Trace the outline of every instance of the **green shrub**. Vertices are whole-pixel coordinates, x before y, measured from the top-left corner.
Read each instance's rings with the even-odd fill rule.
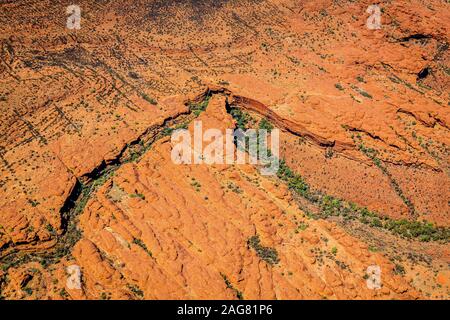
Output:
[[[31,296],[33,292],[33,290],[31,288],[27,287],[26,287],[22,289],[27,295]]]
[[[334,246],[331,250],[331,252],[335,257],[336,255],[338,251],[339,250],[335,247]]]
[[[205,111],[209,103],[211,97],[212,96],[208,94],[203,101],[202,101],[198,103],[189,103],[189,110],[195,114],[195,116],[199,116],[201,112]]]
[[[335,86],[338,90],[343,91],[344,89],[342,85],[338,83],[336,84],[335,85]]]
[[[256,235],[251,237],[248,241],[248,245],[255,250],[258,256],[269,264],[272,265],[278,264],[279,262],[278,252],[273,248],[265,247],[260,244],[260,240],[258,235]]]
[[[244,298],[242,292],[235,288],[231,283],[226,275],[222,273],[220,273],[220,274],[224,280],[225,283],[227,287],[228,288],[234,291],[238,300],[243,300]]]
[[[139,198],[143,200],[145,200],[145,196],[143,194],[139,193],[134,193],[136,194],[131,194],[129,195],[131,199],[132,198]]]
[[[253,118],[246,112],[242,111],[242,110],[237,108],[233,108],[230,112],[231,116],[236,120],[237,124],[237,126],[239,129],[246,130],[249,122],[253,121]]]
[[[360,207],[354,203],[345,201],[326,194],[312,192],[309,186],[300,175],[292,171],[286,164],[285,160],[280,160],[279,169],[277,173],[278,178],[286,182],[289,188],[294,192],[310,201],[318,204],[321,212],[313,218],[326,218],[332,216],[342,216],[349,219],[357,219],[361,222],[368,225],[385,229],[405,238],[414,239],[421,241],[441,241],[448,242],[450,239],[450,228],[435,226],[431,223],[424,221],[395,220],[387,217],[381,217],[375,212],[369,210],[365,207]],[[365,152],[372,155],[377,152],[372,149],[363,147]]]
[[[142,299],[144,296],[144,292],[136,285],[134,285],[128,284],[127,286],[134,295]]]
[[[395,264],[394,271],[394,273],[399,275],[403,275],[405,274],[405,270],[403,266],[399,264]]]
[[[133,241],[133,243],[139,246],[151,257],[153,257],[152,254],[152,253],[147,247],[144,242],[140,239],[134,238]]]
[[[153,105],[157,105],[157,101],[154,99],[150,97],[145,94],[140,95],[142,96],[142,98],[148,102]]]
[[[266,132],[271,132],[274,127],[273,126],[266,118],[264,118],[260,121],[259,125],[259,129],[263,129],[268,131]]]

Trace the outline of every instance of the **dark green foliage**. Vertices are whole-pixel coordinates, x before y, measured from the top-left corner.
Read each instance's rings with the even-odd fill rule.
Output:
[[[243,293],[234,287],[229,280],[225,274],[220,273],[227,287],[228,288],[234,291],[235,291],[236,297],[240,300],[244,300]]]
[[[113,164],[106,164],[90,174],[88,182],[78,181],[75,189],[60,212],[64,226],[64,232],[61,234],[57,234],[53,227],[49,223],[46,228],[57,241],[55,246],[47,252],[20,252],[17,250],[12,250],[10,254],[2,258],[0,265],[0,270],[6,272],[9,268],[19,266],[32,261],[40,263],[45,268],[59,262],[64,257],[70,257],[73,246],[81,239],[82,233],[78,228],[78,217],[83,211],[91,196],[99,187],[103,185],[113,176],[115,171],[120,167],[120,163],[126,163],[134,161],[140,158],[151,146],[153,142],[146,144],[141,138],[137,143],[129,144],[123,154],[126,155],[129,151],[129,156],[122,159],[117,159],[119,163]],[[194,106],[194,109],[205,110],[211,96],[209,93],[203,102]],[[136,239],[135,243],[139,245],[151,256],[152,254],[141,240]],[[186,122],[176,125],[174,129],[187,128],[189,119]],[[153,104],[158,103],[144,94],[143,98]],[[28,200],[32,206],[37,206],[40,204],[35,200]],[[136,193],[131,197],[138,197],[145,200],[144,195]],[[162,135],[171,133],[172,129],[168,130],[162,129]],[[64,297],[67,292],[61,291],[61,296]],[[0,235],[2,230],[0,225]]]
[[[46,227],[46,228],[53,236],[55,233],[55,231],[52,225],[51,224],[47,224]]]
[[[405,219],[399,220],[386,219],[383,224],[383,227],[391,231],[396,234],[400,235],[406,238],[417,238],[421,241],[427,242],[431,240],[435,241],[442,240],[447,242],[450,238],[450,232],[449,228],[444,227],[434,226],[431,222],[421,221],[410,221]]]
[[[344,89],[341,84],[337,83],[336,85],[335,83],[335,87],[339,90],[343,91]]]
[[[319,206],[320,210],[319,214],[307,213],[310,218],[326,218],[332,216],[340,216],[346,219],[356,219],[363,223],[376,228],[382,228],[390,231],[405,238],[414,239],[421,241],[437,241],[448,242],[450,239],[450,228],[435,226],[431,223],[424,221],[395,220],[378,214],[356,204],[339,199],[335,197],[318,192],[313,192],[302,176],[292,171],[286,163],[285,159],[279,160],[279,168],[277,174],[278,178],[284,181],[292,191],[313,203]],[[372,148],[366,147],[358,136],[360,142],[358,146],[360,151],[367,155],[381,171],[390,177],[389,173],[377,156],[379,152]],[[231,109],[230,113],[237,122],[238,127],[245,130],[248,123],[253,120],[250,115],[238,109]],[[410,200],[406,198],[399,186],[393,179],[390,179],[393,187],[397,193],[412,212],[416,212]]]
[[[182,129],[186,130],[188,128],[188,124],[187,122],[176,126],[176,127],[173,128],[167,127],[162,130],[162,135],[165,136],[170,136],[173,132],[177,130]]]
[[[133,241],[133,243],[139,246],[151,257],[152,257],[152,253],[147,247],[144,242],[140,239],[134,238]]]
[[[394,271],[394,273],[399,275],[403,275],[405,274],[405,270],[403,266],[399,264],[395,264]]]
[[[368,93],[362,90],[360,90],[359,93],[363,96],[367,98],[372,99],[373,97]]]
[[[338,251],[339,250],[335,247],[332,247],[331,252],[335,257],[336,255]]]
[[[145,196],[143,194],[139,193],[134,193],[136,194],[130,194],[130,198],[139,198],[143,200],[145,200]]]
[[[169,136],[173,133],[174,129],[172,128],[164,128],[162,132],[163,135],[165,136]]]
[[[201,112],[205,111],[209,103],[211,96],[209,93],[202,102],[196,103],[190,103],[189,106],[190,111],[194,113],[197,116],[199,116]]]
[[[265,118],[261,119],[261,120],[259,124],[259,129],[264,129],[268,131],[266,132],[271,132],[274,127],[273,126],[266,118]]]
[[[307,198],[308,198],[310,194],[309,191],[309,187],[307,183],[303,179],[301,176],[293,172],[286,164],[285,160],[280,160],[277,175],[281,180],[285,181],[290,189]]]
[[[362,89],[358,87],[352,85],[351,87],[357,92],[363,96],[367,98],[372,99],[373,97],[368,93]]]
[[[382,173],[388,177],[391,185],[397,194],[402,200],[408,208],[408,209],[412,216],[416,216],[416,211],[414,206],[411,201],[407,198],[401,189],[399,185],[394,179],[382,162],[377,156],[378,155],[378,151],[372,148],[366,147],[358,135],[359,142],[358,149],[363,153],[369,158],[370,158],[375,165],[382,171]],[[354,139],[355,143],[357,141]]]
[[[228,185],[228,189],[229,189],[234,192],[238,194],[242,193],[243,192],[241,188],[240,190],[240,187],[231,182]]]
[[[347,219],[357,219],[364,224],[368,224],[373,227],[382,228],[390,231],[393,233],[409,239],[416,239],[420,241],[439,241],[448,242],[450,239],[450,228],[434,226],[432,223],[424,221],[396,220],[386,217],[382,217],[364,207],[360,207],[356,204],[339,199],[335,197],[324,194],[311,192],[309,185],[305,182],[301,176],[295,173],[287,166],[285,161],[281,160],[277,175],[282,180],[286,182],[291,190],[301,196],[310,201],[319,205],[320,213],[314,216],[316,218],[326,218],[332,216],[341,216]],[[372,149],[363,147],[366,154],[375,155],[376,151]]]
[[[69,295],[65,289],[63,288],[62,288],[59,293],[60,295],[63,299],[67,299],[69,296]]]
[[[29,199],[28,201],[31,205],[32,207],[36,207],[40,204],[39,202],[35,200],[31,200]]]
[[[30,296],[31,294],[32,296],[33,290],[31,288],[27,287],[26,287],[22,289],[26,294]]]
[[[142,96],[142,98],[148,102],[153,105],[157,105],[157,101],[154,99],[150,97],[145,94],[140,95]]]
[[[127,285],[130,290],[133,294],[139,298],[144,298],[144,293],[137,285],[133,285],[129,284]]]
[[[237,121],[237,128],[244,130],[246,130],[247,126],[249,122],[253,121],[253,118],[246,112],[242,111],[242,110],[237,108],[233,108],[230,112],[231,116]]]
[[[106,292],[102,292],[100,297],[102,301],[103,300],[111,300],[111,294]]]
[[[272,248],[262,246],[258,235],[256,235],[251,237],[248,241],[248,245],[255,250],[258,256],[269,264],[274,265],[279,263],[279,259],[278,254],[276,250]]]

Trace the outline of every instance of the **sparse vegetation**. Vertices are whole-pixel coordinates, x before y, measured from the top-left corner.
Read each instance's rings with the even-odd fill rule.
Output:
[[[279,262],[278,252],[274,249],[273,248],[265,247],[261,245],[259,236],[257,235],[250,237],[247,243],[249,246],[255,250],[258,256],[269,264],[272,265],[278,264]]]
[[[232,108],[230,112],[231,116],[237,121],[237,128],[244,130],[246,130],[247,126],[249,123],[254,121],[254,119],[246,112],[238,108]]]
[[[139,298],[142,299],[144,298],[144,293],[137,285],[127,284],[127,286],[134,295]]]
[[[244,298],[243,293],[234,287],[231,283],[226,275],[222,273],[220,273],[227,287],[228,288],[234,291],[238,300],[244,300]]]
[[[145,200],[145,196],[143,194],[139,193],[134,193],[136,194],[131,194],[129,195],[131,199],[132,198],[139,198],[143,200]]]
[[[193,112],[194,115],[198,117],[199,116],[201,112],[205,111],[209,103],[211,96],[211,94],[207,94],[204,100],[200,102],[196,103],[189,103],[189,108],[191,112]]]
[[[271,132],[274,127],[273,126],[266,118],[265,118],[261,119],[261,120],[259,124],[259,129],[267,130],[267,132]]]
[[[196,182],[195,178],[190,179],[192,180],[191,182],[191,186],[193,186],[197,192],[200,192],[201,185],[197,180]]]
[[[346,219],[356,219],[365,224],[368,224],[373,227],[381,228],[408,239],[415,239],[421,241],[441,241],[448,242],[450,239],[450,228],[438,226],[426,221],[395,220],[386,216],[382,216],[365,208],[357,205],[317,191],[312,191],[310,187],[301,176],[291,170],[284,159],[279,160],[279,168],[277,174],[278,178],[285,182],[292,191],[313,203],[319,206],[319,214],[308,213],[309,218],[327,218],[331,216],[340,216]],[[239,109],[232,109],[231,114],[237,121],[238,127],[245,129],[247,124],[251,118],[249,115]],[[360,150],[370,157],[378,167],[382,168],[387,172],[382,165],[380,160],[376,156],[376,150],[366,147],[361,143],[359,146]],[[402,199],[406,204],[410,203],[408,199],[403,196]],[[394,187],[399,194],[404,195],[399,192],[400,188],[395,188],[395,182]]]
[[[319,206],[320,210],[319,214],[309,214],[314,218],[326,218],[332,216],[340,216],[346,219],[356,219],[365,224],[390,231],[395,234],[410,239],[415,239],[421,241],[441,241],[448,242],[450,239],[450,229],[446,227],[436,226],[429,222],[424,221],[396,220],[385,216],[381,216],[374,212],[350,202],[345,201],[319,192],[312,192],[309,186],[300,175],[296,174],[287,166],[285,161],[281,159],[279,169],[277,174],[280,179],[286,182],[292,191]]]
[[[31,205],[33,207],[37,207],[40,203],[38,201],[29,199],[28,201]]]
[[[157,105],[157,101],[154,99],[145,94],[140,95],[142,96],[142,98],[148,102],[153,105]]]
[[[402,200],[408,208],[410,213],[414,218],[416,215],[416,211],[414,206],[411,201],[407,198],[401,189],[399,185],[387,169],[383,164],[380,158],[378,158],[378,151],[372,148],[366,147],[362,141],[361,136],[352,136],[359,150],[372,160],[372,161],[382,172],[385,175],[389,178],[390,183],[394,190],[397,194]]]
[[[307,229],[309,225],[306,223],[302,223],[304,222],[300,223],[299,222],[297,230],[303,231]]]
[[[403,276],[405,274],[405,270],[403,266],[397,263],[396,263],[394,267],[394,270],[393,270],[395,274],[401,275]]]
[[[66,256],[70,257],[72,247],[80,239],[82,234],[78,227],[78,217],[83,211],[93,192],[103,185],[113,176],[115,171],[121,166],[118,162],[104,167],[94,169],[89,176],[90,182],[78,180],[72,195],[71,194],[61,211],[61,215],[64,229],[64,233],[58,236],[58,242],[53,248],[47,252],[14,252],[3,259],[0,269],[6,272],[9,268],[18,266],[32,261],[36,261],[46,268],[53,264],[58,263],[62,258]],[[151,140],[151,142],[146,144],[142,138],[135,143],[130,144],[126,146],[127,154],[119,161],[122,163],[132,162],[136,160],[149,149],[155,140]],[[189,116],[181,117],[182,123],[178,124],[177,120],[172,120],[166,125],[169,129],[171,125],[177,128],[186,128],[189,120]],[[211,95],[209,93],[201,104],[200,108],[205,110]],[[56,232],[50,224],[45,227],[52,235],[56,237]],[[129,196],[145,199],[145,196],[136,192],[136,193]],[[28,202],[34,206],[40,205],[37,201],[33,200]],[[164,128],[162,128],[160,134],[157,138],[164,136]],[[150,250],[145,251],[151,256]]]
[[[357,92],[364,97],[371,99],[374,98],[371,95],[362,89],[358,87],[354,86],[352,86],[352,90],[353,89]]]
[[[22,289],[28,296],[31,296],[33,294],[33,290],[31,289],[32,288],[26,287]]]
[[[140,239],[134,238],[133,241],[133,243],[137,245],[143,249],[150,257],[153,257],[152,253],[147,247],[144,242]]]
[[[67,299],[69,296],[69,295],[65,289],[63,288],[61,288],[59,292],[59,294],[63,299]]]
[[[111,294],[107,292],[102,292],[100,296],[100,299],[103,300],[111,300]]]
[[[184,123],[183,123],[174,127],[174,128],[167,127],[163,129],[162,134],[165,136],[170,136],[173,132],[177,130],[182,129],[186,130],[188,127],[188,123],[186,122]]]
[[[293,190],[301,195],[305,196],[305,197],[309,195],[309,187],[300,175],[294,173],[286,164],[285,160],[281,160],[279,165],[279,169],[277,173],[278,178],[279,178],[284,181],[287,182],[289,188]]]
[[[239,194],[243,192],[242,189],[241,189],[235,184],[231,182],[229,183],[228,184],[228,189],[232,190],[231,191],[236,193]]]
[[[449,230],[418,218],[446,224],[445,184],[438,184],[448,176],[446,134],[448,126],[445,106],[449,97],[441,80],[450,70],[446,65],[448,44],[438,23],[443,3],[416,2],[405,6],[377,2],[382,8],[384,41],[367,35],[365,4],[345,10],[347,3],[335,1],[328,6],[290,3],[255,3],[163,2],[150,6],[145,2],[134,2],[124,9],[98,0],[82,5],[89,33],[64,30],[65,17],[61,10],[50,10],[44,17],[30,7],[6,3],[8,13],[4,20],[12,25],[3,39],[1,60],[5,78],[0,95],[0,103],[4,108],[5,140],[0,149],[3,173],[0,181],[7,213],[1,227],[0,298],[23,298],[104,298],[203,297],[209,293],[192,283],[203,277],[230,297],[245,298],[383,298],[387,299],[446,298],[446,244],[419,244],[415,240],[448,242]],[[274,125],[281,126],[281,166],[278,176],[264,176],[258,173],[265,163],[253,165],[174,166],[170,158],[170,135],[196,117],[204,118],[204,127],[221,127],[230,119],[205,111],[212,93],[202,94],[180,109],[180,101],[210,87],[214,91],[214,107],[231,110],[239,128],[274,131]],[[376,150],[362,146],[370,159],[354,150],[336,123],[346,123],[356,131],[371,130],[363,140]],[[378,263],[383,269],[383,290],[368,291],[361,278],[366,267]],[[82,269],[83,292],[63,289],[70,271],[65,266],[79,263]],[[56,22],[60,29],[26,34],[29,25],[53,26]],[[379,59],[370,58],[370,48],[396,51]],[[413,122],[417,143],[400,124],[405,120]],[[418,11],[426,14],[420,26],[411,28]],[[400,284],[388,275],[393,272],[408,275]],[[410,209],[415,204],[418,216],[408,216],[400,197]],[[252,267],[261,267],[274,271],[268,277]],[[426,79],[416,73],[422,68],[430,70]],[[99,27],[91,29],[92,12]],[[411,62],[420,69],[400,67]],[[434,162],[421,148],[436,155]],[[249,255],[256,263],[247,269]],[[115,170],[122,167],[117,178],[111,178]],[[159,269],[147,266],[158,260]],[[30,273],[32,281],[23,280]]]
[[[344,89],[342,85],[338,83],[336,83],[335,86],[338,90],[343,91]]]

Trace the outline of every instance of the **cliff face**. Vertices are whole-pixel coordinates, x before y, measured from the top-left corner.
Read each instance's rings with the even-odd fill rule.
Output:
[[[392,298],[448,298],[449,286],[449,110],[449,3],[441,1],[404,1],[381,4],[381,30],[367,29],[369,1],[293,1],[289,0],[187,1],[105,1],[81,1],[81,30],[67,29],[66,1],[8,1],[0,3],[0,105],[1,109],[0,170],[0,296],[7,299],[112,298],[130,299],[185,298],[211,299]],[[204,128],[233,129],[245,119],[246,127],[258,127],[263,120],[280,130],[281,169],[276,176],[263,177],[253,165],[175,165],[171,159],[170,131],[179,127],[193,131],[193,119],[201,120]],[[367,287],[367,267],[381,267],[382,288],[374,291]]]

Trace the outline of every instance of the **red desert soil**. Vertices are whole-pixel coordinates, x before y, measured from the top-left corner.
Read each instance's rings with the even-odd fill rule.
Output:
[[[78,1],[82,17],[80,31],[66,28],[68,1],[1,1],[0,6],[0,130],[0,299],[450,299],[450,150],[450,3],[442,0],[380,2],[382,29],[370,31],[366,26],[370,1],[264,0],[165,1],[161,0]],[[202,120],[203,128],[234,129],[243,118],[256,129],[263,121],[280,130],[280,157],[292,175],[263,176],[254,165],[176,165],[171,159],[171,129],[183,127],[193,132],[193,121]],[[381,289],[368,289],[368,266],[381,267]],[[68,266],[78,266],[81,272],[75,279]]]

